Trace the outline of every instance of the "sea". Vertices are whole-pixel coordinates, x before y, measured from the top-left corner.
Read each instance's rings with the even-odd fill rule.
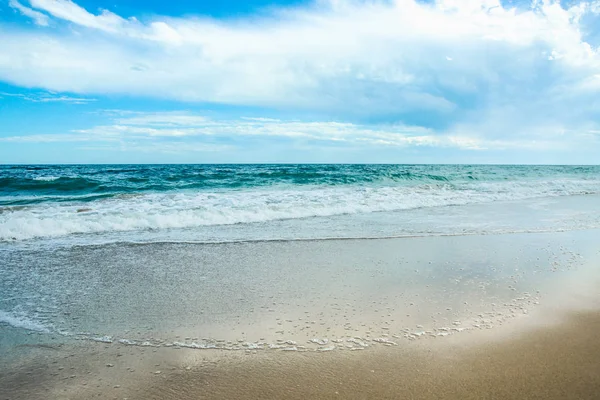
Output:
[[[534,288],[546,273],[572,270],[585,254],[569,246],[581,231],[600,229],[600,166],[474,165],[226,165],[0,165],[0,331],[4,330],[0,351],[27,340],[85,340],[126,345],[243,349],[364,348],[370,343],[390,344],[399,337],[442,336],[469,328],[494,325],[480,313],[494,312],[507,317],[541,301]],[[519,307],[500,310],[495,305],[512,301]]]

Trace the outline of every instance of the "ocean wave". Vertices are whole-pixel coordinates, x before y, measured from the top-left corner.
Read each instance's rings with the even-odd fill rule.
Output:
[[[0,324],[7,324],[15,328],[19,328],[27,330],[46,333],[51,332],[50,328],[35,319],[30,317],[23,313],[12,313],[0,310]]]
[[[96,181],[82,177],[52,176],[36,176],[32,177],[4,177],[0,178],[0,193],[31,193],[42,194],[68,192],[73,192],[77,193],[83,191],[87,191],[98,188],[100,183]]]
[[[472,183],[491,183],[509,181],[528,181],[540,179],[584,179],[598,180],[599,167],[532,166],[406,165],[139,165],[117,166],[80,166],[60,166],[28,167],[0,166],[0,205],[19,205],[61,201],[81,201],[82,197],[94,202],[99,194],[105,197],[117,196],[127,193],[146,193],[187,191],[248,190],[272,188],[365,186],[369,187],[434,185],[438,184],[461,185]]]
[[[134,194],[108,198],[91,203],[45,203],[23,208],[16,207],[0,213],[0,240],[8,241],[78,234],[189,228],[205,226],[269,222],[267,221],[378,212],[407,210],[419,208],[452,206],[526,199],[531,198],[600,193],[600,182],[592,180],[554,179],[550,180],[495,182],[478,182],[452,185],[445,183],[425,184],[409,186],[370,186],[358,185],[335,187],[271,188],[243,190]]]
[[[33,180],[40,181],[45,181],[49,182],[57,180],[61,178],[57,176],[40,176],[38,177],[34,177]]]

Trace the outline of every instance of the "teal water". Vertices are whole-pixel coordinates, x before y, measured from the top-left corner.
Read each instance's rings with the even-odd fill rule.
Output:
[[[475,182],[485,183],[504,182],[532,182],[559,179],[567,181],[589,180],[597,184],[600,179],[600,166],[498,166],[464,165],[101,165],[58,165],[54,166],[0,166],[0,206],[37,204],[42,202],[71,201],[87,202],[126,194],[185,191],[236,190],[275,187],[283,188],[312,186],[317,187],[340,187],[347,186],[382,187],[431,185],[459,190],[467,184]],[[581,187],[583,192],[599,190],[598,186]],[[560,193],[560,186],[551,189]]]
[[[361,218],[369,214],[499,202],[537,198],[594,194],[600,192],[600,166],[498,166],[464,165],[106,165],[98,166],[70,165],[66,166],[0,166],[0,241],[19,241],[44,238],[66,238],[76,236],[81,242],[86,234],[97,239],[99,235],[117,234],[116,241],[127,240],[126,234],[160,237],[176,235],[176,230],[185,231],[185,240],[209,240],[213,235],[206,229],[237,225],[236,239],[250,239],[254,234],[240,233],[239,225],[266,223],[282,221],[347,216]],[[407,226],[384,233],[392,235],[406,231]],[[328,231],[319,231],[315,237],[329,237]],[[327,221],[334,228],[335,222]],[[289,232],[287,225],[282,232]]]

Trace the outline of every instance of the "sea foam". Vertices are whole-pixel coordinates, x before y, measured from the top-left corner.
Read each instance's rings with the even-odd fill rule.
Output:
[[[445,165],[163,165],[154,166],[131,165],[127,166],[0,166],[0,241],[63,237],[75,234],[108,234],[122,232],[158,231],[300,219],[314,217],[325,217],[485,203],[535,198],[600,193],[600,168],[591,166],[491,166]]]
[[[0,310],[0,324],[4,323],[9,325],[13,327],[33,331],[48,333],[51,331],[50,328],[38,321],[22,313],[12,313]]]
[[[600,181],[590,180],[554,179],[550,180],[499,182],[480,182],[461,184],[426,184],[407,186],[359,186],[355,185],[334,187],[282,187],[255,189],[214,191],[191,191],[126,195],[85,203],[73,202],[43,203],[26,207],[6,208],[0,215],[0,240],[9,241],[45,237],[56,237],[74,234],[155,230],[265,222],[279,220],[354,214],[473,204],[534,198],[586,194],[600,192]]]

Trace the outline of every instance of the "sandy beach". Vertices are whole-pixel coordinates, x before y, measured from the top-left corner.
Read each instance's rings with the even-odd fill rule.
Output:
[[[278,357],[264,357],[239,363],[233,362],[186,371],[176,371],[163,382],[151,386],[151,390],[139,392],[140,398],[165,399],[235,398],[240,399],[278,398],[285,399],[385,399],[403,398],[411,399],[597,399],[600,388],[600,345],[596,333],[600,327],[600,313],[570,315],[561,325],[550,328],[533,330],[522,336],[497,342],[491,338],[489,342],[472,347],[464,347],[455,343],[428,343],[416,348],[391,349],[387,348],[369,352],[343,354]]]
[[[4,366],[0,375],[1,399],[8,399],[211,399],[436,399],[597,399],[600,388],[600,342],[597,337],[600,326],[600,312],[572,312],[563,316],[561,322],[542,327],[528,327],[503,338],[493,331],[475,332],[443,340],[433,339],[396,347],[385,347],[356,352],[313,353],[200,351],[188,349],[159,349],[142,351],[117,345],[69,346],[32,346],[26,358],[8,369]]]
[[[111,336],[95,337],[91,334],[65,336],[59,332],[25,332],[17,327],[3,326],[0,347],[4,352],[0,362],[0,399],[20,400],[51,399],[379,399],[597,399],[600,388],[600,319],[597,230],[564,233],[418,238],[366,241],[337,241],[209,246],[209,253],[218,259],[236,250],[235,260],[247,260],[239,267],[243,270],[294,259],[300,264],[309,260],[302,274],[317,275],[315,267],[336,256],[337,263],[328,263],[330,276],[323,272],[319,276],[321,283],[310,279],[297,286],[299,292],[313,295],[307,302],[294,295],[292,282],[303,282],[288,275],[299,268],[293,263],[272,278],[273,284],[266,289],[271,308],[246,320],[221,312],[210,328],[227,339],[207,339],[179,336],[191,331],[185,324],[162,335],[172,335],[172,339],[159,341],[158,324],[148,342],[130,341]],[[396,295],[386,282],[394,278],[397,255],[404,254],[415,270],[401,269],[402,293]],[[145,247],[135,246],[112,251],[117,259],[126,259],[124,252],[139,258]],[[182,252],[180,246],[162,246],[156,251],[166,259]],[[184,257],[210,257],[198,246],[185,249]],[[287,325],[277,316],[293,315],[290,310],[307,315]],[[272,286],[287,275],[286,290]],[[486,262],[500,267],[486,268],[486,275],[477,275]],[[181,311],[171,308],[174,317],[186,321]],[[245,291],[256,294],[257,310],[262,297],[246,286]],[[131,300],[121,297],[119,305],[138,304]],[[365,264],[365,269],[357,269],[350,259]],[[268,281],[266,275],[255,279],[257,285]],[[85,254],[96,262],[94,252],[87,249]],[[395,300],[395,309],[381,306]],[[413,325],[431,319],[430,326]],[[274,305],[285,297],[292,302]],[[181,288],[192,294],[193,285]],[[370,296],[369,306],[359,307]],[[156,266],[167,265],[158,258]],[[74,250],[68,257],[80,257]],[[335,288],[328,298],[327,288]],[[264,335],[266,343],[255,339]],[[452,263],[441,262],[451,256]]]

